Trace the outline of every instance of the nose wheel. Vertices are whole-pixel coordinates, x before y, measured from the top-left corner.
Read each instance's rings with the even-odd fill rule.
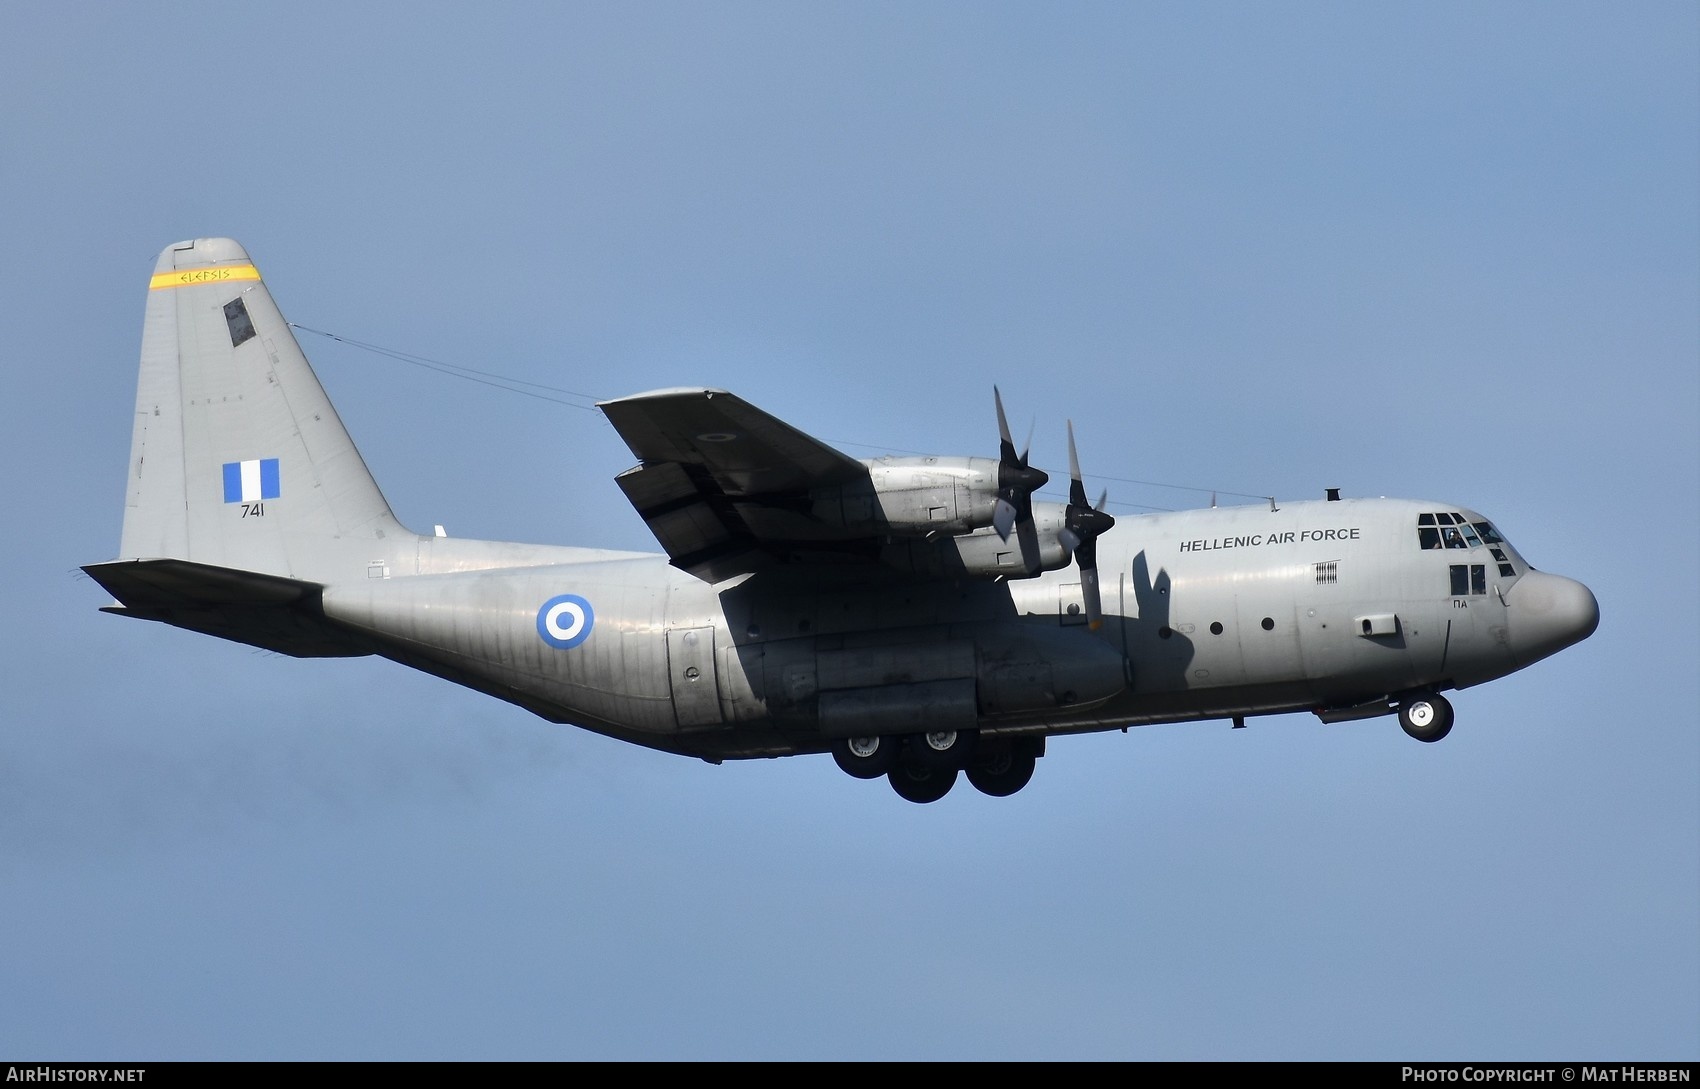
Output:
[[[1449,701],[1436,693],[1419,693],[1407,699],[1399,705],[1398,716],[1401,727],[1408,735],[1420,741],[1432,743],[1441,740],[1449,733],[1454,721],[1454,713]]]

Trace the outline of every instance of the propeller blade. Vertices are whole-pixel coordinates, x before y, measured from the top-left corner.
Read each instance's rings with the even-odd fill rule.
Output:
[[[1017,460],[1004,408],[998,387],[994,385],[994,396],[999,427],[1000,439],[1000,462],[1015,464]]]
[[[1029,508],[1026,516],[1018,521],[1015,528],[1024,570],[1028,575],[1037,574],[1039,567],[1039,545],[1036,527]]]
[[[1000,437],[997,495],[992,526],[1002,540],[1007,541],[1012,530],[1019,529],[1024,565],[1028,573],[1032,573],[1037,557],[1036,535],[1032,530],[1031,494],[1049,480],[1048,474],[1029,465],[1027,451],[1016,454],[999,388],[994,385],[994,397]]]
[[[1069,501],[1070,505],[1081,507],[1087,506],[1076,446],[1072,421],[1070,419],[1067,423],[1071,478]]]
[[[1072,555],[1080,570],[1082,591],[1089,627],[1096,631],[1102,624],[1102,606],[1096,560],[1096,538],[1115,524],[1115,519],[1102,510],[1107,498],[1107,487],[1101,494],[1096,507],[1088,504],[1078,457],[1071,419],[1068,423],[1068,437],[1071,479],[1068,505],[1065,512],[1064,527],[1058,534],[1059,543]]]
[[[1086,608],[1086,614],[1089,630],[1097,631],[1102,625],[1102,607],[1098,573],[1095,565],[1089,568],[1083,567],[1081,571],[1081,586]]]

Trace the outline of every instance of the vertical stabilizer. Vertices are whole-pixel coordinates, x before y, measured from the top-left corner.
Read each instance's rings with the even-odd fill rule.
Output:
[[[162,251],[151,279],[145,319],[121,553],[124,559],[170,558],[318,582],[362,574],[366,564],[413,552],[417,539],[398,524],[245,250],[231,239],[199,239],[174,244]]]

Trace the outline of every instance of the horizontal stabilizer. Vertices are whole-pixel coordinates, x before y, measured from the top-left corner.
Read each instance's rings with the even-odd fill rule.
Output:
[[[320,604],[320,584],[176,559],[116,560],[82,568],[120,602],[102,611],[156,621],[297,657],[337,657],[366,655],[372,652],[322,615]]]

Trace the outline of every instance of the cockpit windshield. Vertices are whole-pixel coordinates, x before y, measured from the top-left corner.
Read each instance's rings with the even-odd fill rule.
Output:
[[[1468,521],[1462,513],[1441,511],[1419,514],[1417,527],[1419,546],[1423,549],[1449,549],[1470,550],[1486,547],[1491,551],[1501,577],[1513,577],[1516,572],[1510,561],[1505,538],[1486,520]]]

